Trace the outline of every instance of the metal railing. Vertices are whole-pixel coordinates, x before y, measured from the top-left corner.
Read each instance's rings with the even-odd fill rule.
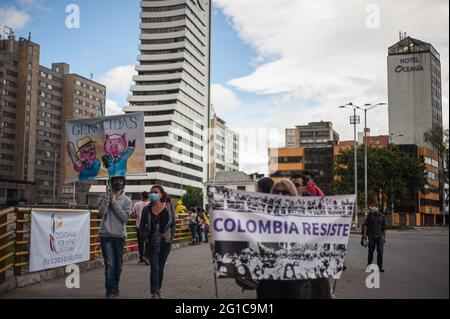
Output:
[[[31,214],[32,208],[21,208],[13,207],[4,210],[0,210],[0,284],[6,280],[7,275],[20,276],[27,271],[27,267],[29,264],[31,224]],[[99,237],[99,232],[102,220],[97,210],[90,210],[91,217],[90,224],[90,259],[92,260],[101,257],[101,251]],[[191,232],[189,226],[189,214],[178,214],[176,222],[177,224],[177,229],[173,244],[191,242]],[[135,227],[136,219],[130,219],[126,227],[128,235],[124,249],[126,253],[137,251],[138,247],[137,238],[137,233]],[[59,213],[72,212],[77,210],[57,209],[45,209],[48,211],[54,211]]]

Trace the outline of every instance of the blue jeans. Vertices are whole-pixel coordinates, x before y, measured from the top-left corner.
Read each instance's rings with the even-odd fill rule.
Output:
[[[150,288],[151,294],[156,294],[160,292],[162,285],[164,273],[164,270],[166,262],[171,250],[171,243],[161,243],[160,252],[156,252],[154,248],[152,247],[149,248],[150,262],[151,267],[150,276]]]
[[[101,237],[100,240],[101,248],[104,260],[105,268],[105,286],[107,295],[115,294],[119,294],[119,285],[123,262],[123,254],[125,241],[124,239],[109,237]]]

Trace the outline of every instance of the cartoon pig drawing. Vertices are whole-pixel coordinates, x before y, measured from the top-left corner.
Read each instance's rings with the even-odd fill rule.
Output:
[[[132,141],[126,141],[126,134],[120,135],[114,134],[116,135],[106,135],[106,140],[104,146],[105,154],[102,159],[104,167],[109,170],[109,176],[126,176],[127,170],[127,162],[134,152],[136,144],[136,140]]]

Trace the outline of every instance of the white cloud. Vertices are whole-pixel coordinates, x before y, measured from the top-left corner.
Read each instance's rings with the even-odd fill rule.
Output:
[[[108,93],[113,93],[119,95],[126,95],[130,91],[130,87],[133,83],[132,78],[136,73],[134,65],[127,65],[123,66],[119,66],[109,70],[104,74],[100,76],[99,81],[100,83],[104,84],[107,88]]]
[[[228,83],[241,90],[261,95],[281,94],[279,107],[281,112],[297,104],[297,109],[305,111],[302,115],[293,113],[289,118],[296,117],[310,118],[312,114],[340,118],[342,113],[336,106],[351,101],[361,104],[373,102],[387,101],[387,48],[398,40],[398,29],[408,31],[411,36],[430,42],[440,51],[443,65],[444,110],[448,108],[448,2],[436,0],[427,2],[421,1],[376,1],[380,9],[380,29],[370,29],[364,24],[369,14],[365,12],[367,6],[375,1],[346,1],[319,0],[314,2],[293,0],[263,1],[216,0],[219,7],[232,19],[233,25],[239,36],[255,48],[258,61],[265,57],[272,57],[270,61],[259,65],[254,72],[243,77],[230,80]],[[375,125],[387,132],[386,117],[373,115],[377,120]],[[347,137],[351,136],[352,128],[337,122],[336,127]],[[307,109],[301,106],[306,102],[314,103],[315,107]]]
[[[315,121],[332,121],[342,140],[353,138],[353,128],[349,123],[350,110],[340,110],[338,106],[351,101],[357,104],[387,102],[387,48],[398,41],[398,30],[407,31],[410,36],[432,43],[441,54],[442,69],[443,109],[444,122],[448,127],[448,97],[449,77],[448,66],[449,48],[448,18],[449,6],[448,1],[435,0],[431,1],[411,0],[390,1],[356,0],[341,1],[327,0],[307,1],[289,0],[266,1],[216,0],[216,4],[231,19],[233,27],[241,38],[255,49],[254,61],[263,62],[254,64],[255,70],[242,78],[231,79],[228,83],[237,89],[259,95],[258,102],[242,105],[238,114],[225,118],[229,124],[236,127],[244,127],[250,121],[257,127],[279,128],[282,134],[284,128]],[[387,107],[370,111],[368,121],[373,134],[388,134],[388,124]],[[371,29],[366,26],[367,13],[366,9],[369,4],[377,4],[380,10],[380,29]],[[258,162],[267,161],[267,150],[257,152],[241,150],[241,161],[251,158]],[[267,147],[276,146],[278,140],[267,142]],[[357,131],[364,130],[362,122]],[[254,163],[258,167],[268,167]]]
[[[231,111],[234,111],[239,108],[241,102],[232,90],[222,85],[218,84],[211,84],[211,100],[214,108],[217,113],[221,116]]]
[[[21,6],[27,9],[34,9],[38,10],[49,11],[49,8],[45,5],[44,0],[20,0],[18,1]]]
[[[0,25],[3,30],[3,26],[7,26],[12,28],[16,30],[25,27],[25,25],[29,22],[30,18],[30,17],[26,12],[20,11],[13,7],[0,6]]]
[[[110,99],[106,99],[106,115],[109,116],[123,114],[125,113],[116,101]]]

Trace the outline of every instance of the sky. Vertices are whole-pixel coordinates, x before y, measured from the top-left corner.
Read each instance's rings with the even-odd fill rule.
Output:
[[[342,140],[353,140],[353,128],[348,121],[352,111],[337,106],[350,102],[360,105],[370,103],[387,102],[387,48],[398,41],[400,29],[415,38],[432,43],[441,55],[444,126],[448,127],[449,91],[449,2],[445,0],[369,0],[318,0],[312,1],[294,0],[261,1],[255,0],[214,0],[212,22],[212,102],[216,111],[241,137],[240,154],[241,171],[267,173],[267,148],[284,146],[284,129],[314,121],[332,121]],[[107,114],[118,114],[126,103],[138,53],[139,19],[139,1],[82,0],[74,1],[48,0],[2,0],[0,4],[0,25],[13,26],[18,36],[27,37],[31,31],[32,40],[41,45],[41,64],[48,66],[53,62],[65,62],[71,64],[71,72],[90,77],[107,85]],[[388,134],[388,107],[379,107],[369,112],[368,123],[372,135]],[[75,4],[79,10],[79,24],[72,19],[74,11],[70,4]],[[357,131],[364,131],[362,124]]]

